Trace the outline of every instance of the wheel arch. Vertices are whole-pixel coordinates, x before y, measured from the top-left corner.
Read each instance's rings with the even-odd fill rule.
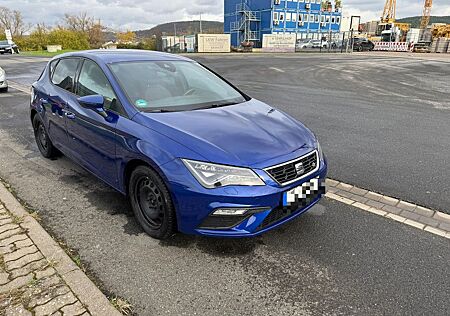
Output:
[[[36,109],[32,108],[34,109],[31,109],[30,117],[31,121],[32,123],[34,119],[34,118],[38,113]]]
[[[140,158],[133,158],[127,162],[123,169],[122,178],[122,183],[123,183],[122,187],[125,194],[129,199],[129,180],[133,171],[140,166],[145,166],[152,169],[161,178],[167,189],[172,200],[173,206],[175,210],[175,225],[177,228],[180,221],[179,215],[177,211],[178,200],[172,191],[171,187],[168,182],[167,178],[162,171],[156,164],[152,163]]]

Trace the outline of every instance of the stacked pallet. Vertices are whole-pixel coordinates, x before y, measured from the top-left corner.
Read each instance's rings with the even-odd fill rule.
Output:
[[[449,46],[449,40],[448,38],[440,37],[442,38],[438,38],[433,44],[436,42],[435,50],[434,51],[438,53],[447,53]],[[433,49],[432,50],[433,52]]]

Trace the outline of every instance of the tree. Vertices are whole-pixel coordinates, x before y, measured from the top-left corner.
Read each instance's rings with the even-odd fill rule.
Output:
[[[136,36],[137,35],[133,32],[129,30],[125,32],[121,32],[117,34],[117,40],[121,43],[131,43],[135,42]]]
[[[89,43],[92,48],[99,48],[105,41],[104,37],[105,39],[104,33],[105,27],[98,20],[98,22],[92,25],[88,32],[88,37]]]
[[[94,24],[94,20],[93,18],[88,16],[87,12],[83,12],[78,15],[70,15],[66,13],[64,19],[64,21],[67,27],[72,30],[84,33],[86,33],[91,29]]]
[[[25,24],[21,12],[16,10],[13,11],[5,7],[0,7],[0,29],[4,30],[9,29],[14,37],[19,37],[24,35],[31,28],[29,24]]]
[[[64,21],[65,27],[70,30],[84,34],[87,36],[89,43],[92,48],[99,48],[104,41],[104,36],[103,32],[105,28],[100,21],[96,22],[94,18],[89,16],[85,11],[77,15],[65,14]]]

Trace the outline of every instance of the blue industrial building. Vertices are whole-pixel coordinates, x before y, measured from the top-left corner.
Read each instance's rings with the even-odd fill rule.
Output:
[[[340,32],[341,16],[341,9],[332,9],[330,1],[326,9],[323,9],[322,0],[224,0],[224,33],[231,34],[231,40],[232,46],[237,47],[243,42],[254,42],[255,47],[261,47],[263,34],[277,34],[281,33],[290,34],[297,34],[297,39],[320,39],[323,35],[331,33],[335,35]]]

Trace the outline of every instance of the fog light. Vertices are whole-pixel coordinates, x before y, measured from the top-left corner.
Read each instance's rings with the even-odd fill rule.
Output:
[[[246,212],[247,214],[248,209],[237,209],[239,208],[233,209],[229,208],[231,209],[221,208],[223,209],[218,209],[213,212],[213,215],[228,216],[235,216],[244,215]]]

